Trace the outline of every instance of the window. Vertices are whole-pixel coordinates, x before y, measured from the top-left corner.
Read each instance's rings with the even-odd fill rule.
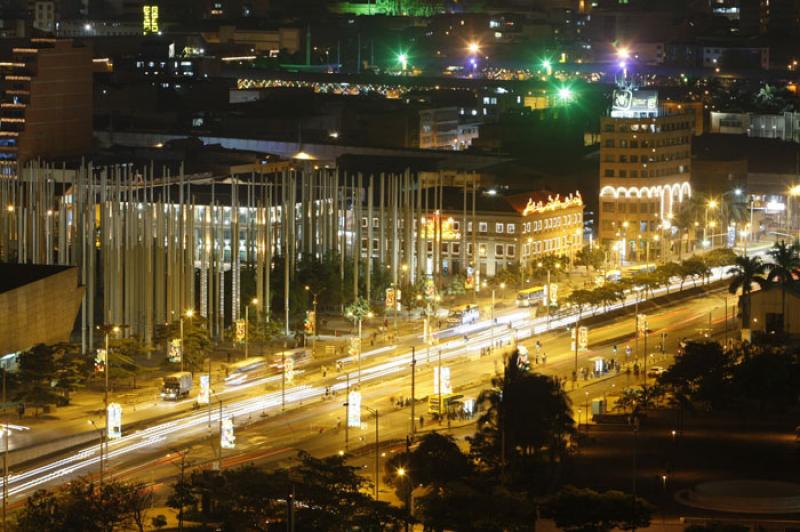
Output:
[[[509,257],[514,257],[515,255],[515,246],[513,245],[508,245],[506,248],[506,255]]]
[[[427,251],[428,253],[432,253],[433,251],[433,242],[428,241],[427,244]]]
[[[361,227],[366,228],[368,224],[368,219],[366,218],[362,218],[361,221]]]
[[[510,224],[512,223],[508,224],[507,223],[506,232],[509,234],[515,234],[515,224]]]
[[[626,170],[619,170],[619,177],[623,178],[627,177],[627,173]]]
[[[612,202],[604,202],[602,205],[602,210],[605,212],[612,213],[616,211],[615,204]]]
[[[627,206],[625,203],[622,203],[618,204],[619,211],[620,213],[624,213],[627,212]]]
[[[472,233],[473,231],[473,226],[472,222],[468,222],[467,225],[467,231],[468,233]]]
[[[486,257],[487,255],[487,248],[486,244],[479,244],[479,256],[482,257]]]
[[[473,246],[470,242],[468,245],[467,243],[467,252],[468,256],[472,256],[473,254]]]
[[[613,148],[614,146],[614,141],[613,139],[609,139],[605,141],[605,147]]]
[[[457,255],[461,254],[460,253],[460,243],[452,243],[451,246],[451,250],[452,254]]]
[[[504,253],[504,246],[501,244],[499,244],[495,246],[495,256],[498,257],[502,257]]]
[[[504,224],[502,223],[496,223],[495,228],[495,232],[499,234],[502,234],[504,231]]]
[[[635,203],[633,203],[629,205],[630,209],[629,210],[630,213],[636,213],[637,211],[637,204]]]
[[[488,231],[488,224],[485,222],[479,222],[479,227],[478,229],[479,233],[487,233]]]
[[[612,169],[606,169],[604,172],[604,177],[614,177],[614,170]]]
[[[379,218],[375,217],[374,217],[372,221],[372,223],[373,227],[377,228],[380,227],[379,222]]]
[[[460,229],[460,222],[456,221],[453,221],[452,226],[454,231],[459,231]]]

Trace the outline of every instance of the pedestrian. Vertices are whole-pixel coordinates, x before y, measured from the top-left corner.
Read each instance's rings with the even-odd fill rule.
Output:
[[[535,356],[535,365],[538,365],[539,363],[539,356],[537,353]]]
[[[547,354],[545,353],[543,353],[542,358],[542,364],[545,365],[546,365],[547,358]]]
[[[420,414],[419,421],[420,428],[424,427],[424,416]]]

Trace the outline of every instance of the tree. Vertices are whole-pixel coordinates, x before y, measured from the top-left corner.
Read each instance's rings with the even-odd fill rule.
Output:
[[[734,266],[726,272],[731,276],[731,281],[729,287],[729,293],[734,294],[741,290],[740,300],[742,324],[743,329],[750,329],[750,298],[754,284],[762,288],[766,285],[765,275],[767,267],[758,256],[746,257],[736,257]]]
[[[574,421],[571,416],[570,400],[557,381],[551,377],[525,371],[517,365],[519,353],[515,352],[511,356],[502,377],[496,377],[492,382],[494,388],[480,392],[477,404],[482,413],[478,420],[475,434],[470,438],[471,454],[480,468],[509,479],[511,484],[532,493],[536,488],[534,477],[544,474],[554,475],[565,455],[569,437],[574,433]]]
[[[203,370],[204,362],[210,355],[213,345],[207,326],[207,321],[201,316],[195,315],[191,317],[183,317],[183,365],[186,370],[194,372]],[[168,341],[181,337],[181,329],[180,320],[176,320],[168,324],[158,327],[154,336],[156,343],[166,346]],[[180,367],[180,363],[174,363],[174,367]]]
[[[145,510],[152,506],[152,490],[141,483],[126,483],[115,481],[107,481],[101,487],[86,479],[80,479],[71,483],[65,492],[57,494],[43,490],[38,491],[28,499],[18,518],[18,531],[23,532],[39,532],[47,530],[79,530],[83,532],[103,532],[134,527],[141,532],[145,531]]]
[[[591,246],[587,245],[576,253],[574,264],[577,266],[585,266],[591,269],[598,269],[602,267],[605,261],[605,252],[600,248],[596,246]]]
[[[581,489],[571,486],[566,486],[545,501],[542,510],[542,514],[553,519],[557,527],[568,532],[603,532],[618,529],[624,530],[648,527],[654,508],[643,499],[617,491],[610,491],[599,493],[590,489]]]
[[[70,394],[76,390],[84,387],[94,368],[94,362],[91,357],[83,356],[80,351],[80,346],[67,343],[53,345],[54,355],[55,377],[53,381],[53,386],[57,391],[61,393],[61,400],[62,404],[69,404],[70,398]]]
[[[666,372],[659,376],[658,383],[664,385],[672,391],[674,395],[679,395],[697,401],[707,402],[716,407],[723,405],[730,396],[730,384],[734,358],[732,354],[723,350],[721,344],[714,342],[688,342],[682,353],[677,355],[674,363]]]
[[[797,242],[787,245],[784,240],[776,243],[767,253],[773,261],[767,264],[767,280],[771,282],[779,282],[782,290],[782,301],[783,323],[784,332],[787,330],[786,311],[786,293],[788,289],[796,284],[794,277],[795,273],[800,269],[800,246]]]
[[[58,396],[52,384],[56,376],[56,368],[54,356],[55,350],[53,346],[38,344],[29,350],[20,354],[19,361],[19,370],[17,376],[20,387],[15,395],[15,400],[39,408],[55,402]]]
[[[660,281],[662,286],[666,287],[668,295],[674,276],[683,279],[681,267],[677,262],[668,262],[661,265],[656,268],[656,274]],[[683,281],[680,286],[683,287]]]
[[[711,272],[708,266],[701,258],[693,256],[685,260],[681,263],[681,276],[682,280],[681,285],[682,290],[684,282],[687,278],[691,278],[693,281],[696,288],[697,284],[697,280],[700,279],[703,281],[709,277]]]

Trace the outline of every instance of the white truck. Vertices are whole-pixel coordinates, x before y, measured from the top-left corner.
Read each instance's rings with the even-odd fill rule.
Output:
[[[191,372],[178,372],[169,375],[164,378],[161,393],[162,399],[176,401],[188,395],[191,392],[193,381]]]

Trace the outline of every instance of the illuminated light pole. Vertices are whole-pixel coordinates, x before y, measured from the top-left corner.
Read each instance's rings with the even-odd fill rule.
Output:
[[[477,71],[477,56],[481,51],[480,43],[476,41],[472,41],[467,44],[467,49],[470,55],[469,60],[471,66],[473,70],[473,74]]]
[[[718,208],[718,201],[712,199],[707,202],[707,207],[705,210],[705,219],[703,233],[703,243],[704,247],[709,247],[708,235],[709,217],[709,211]]]
[[[408,64],[408,57],[406,53],[400,53],[397,57],[398,62],[400,63],[402,72],[406,72]]]
[[[622,47],[616,49],[616,56],[619,62],[619,66],[623,72],[623,80],[627,78],[628,73],[627,68],[627,63],[631,56],[630,50],[626,47]]]
[[[412,515],[412,497],[413,487],[410,476],[405,468],[401,466],[397,468],[396,473],[399,478],[404,480],[408,485],[407,489],[404,503],[410,518]],[[409,523],[407,519],[405,525],[405,530],[408,531],[409,529]],[[406,478],[407,474],[408,476],[407,480]]]
[[[112,326],[110,329],[106,327],[104,340],[105,350],[104,375],[104,402],[105,424],[105,432],[103,438],[101,438],[101,485],[102,483],[103,469],[102,448],[106,444],[109,427],[109,416],[108,412],[109,402],[109,376],[110,358],[109,337],[111,332],[116,333],[120,332],[120,326]],[[94,421],[90,421],[94,426]]]
[[[181,353],[181,371],[183,372],[185,368],[185,351],[186,353],[184,338],[184,324],[183,319],[184,317],[183,314],[180,318],[180,331]],[[191,320],[194,315],[194,309],[189,309],[185,312],[185,316]]]
[[[552,76],[552,62],[548,59],[544,59],[541,64],[542,69],[547,73],[545,74],[549,77]]]
[[[363,307],[360,305],[354,305],[347,311],[346,316],[357,321],[358,337],[358,348],[357,353],[358,373],[357,382],[360,386],[361,372],[361,355],[363,350],[362,347],[362,322],[364,318],[371,318],[375,315],[367,307]]]
[[[314,333],[312,337],[312,356],[316,355],[315,354],[316,341],[318,336],[317,323],[318,323],[317,314],[318,299],[318,295],[325,290],[314,291],[310,289],[310,286],[306,285],[304,289],[312,294],[313,320],[313,331]]]
[[[574,98],[574,94],[571,88],[564,86],[558,89],[557,93],[558,99],[561,104],[566,104],[572,102],[573,98]]]
[[[249,309],[250,305],[258,305],[258,298],[253,298],[249,304],[245,306],[245,328],[244,332],[245,340],[245,359],[249,358]]]

